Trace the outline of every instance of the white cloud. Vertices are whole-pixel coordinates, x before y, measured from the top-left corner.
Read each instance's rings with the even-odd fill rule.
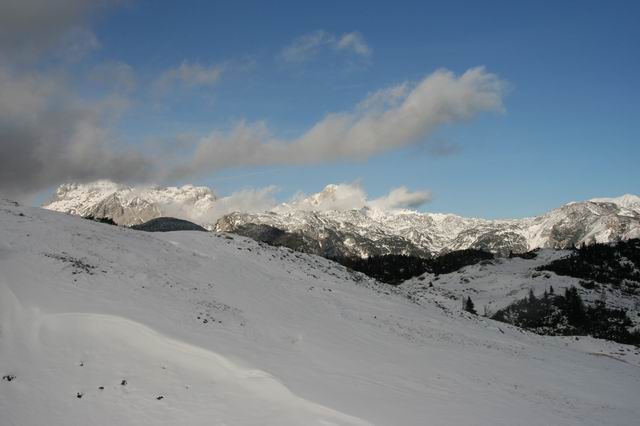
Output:
[[[285,62],[297,63],[306,61],[316,55],[321,47],[329,44],[333,36],[323,30],[319,30],[308,34],[303,35],[297,38],[289,45],[283,49],[280,55]]]
[[[387,88],[381,89],[369,95],[356,106],[361,111],[379,111],[385,108],[397,106],[407,95],[410,88],[408,83],[404,83]]]
[[[352,32],[343,35],[337,40],[336,45],[336,49],[344,51],[349,51],[355,54],[363,57],[367,57],[371,56],[372,51],[362,35],[358,32]]]
[[[431,200],[431,191],[410,191],[404,186],[392,189],[387,195],[371,200],[362,186],[359,182],[327,185],[321,192],[309,195],[298,193],[289,201],[273,208],[274,211],[285,212],[294,210],[315,211],[327,211],[334,210],[341,211],[366,208],[383,211],[391,211],[399,209],[415,209]]]
[[[279,190],[276,186],[268,186],[263,188],[251,188],[243,189],[222,197],[215,197],[215,201],[206,204],[206,209],[201,206],[195,207],[191,200],[182,200],[158,202],[158,206],[163,215],[185,219],[199,224],[206,225],[214,224],[218,219],[227,214],[235,212],[252,213],[271,210],[277,204],[274,198],[275,193]],[[144,199],[144,193],[149,191],[146,187],[133,188],[133,193],[140,192]],[[142,188],[142,192],[138,189]]]
[[[200,87],[210,87],[216,84],[223,72],[223,66],[219,65],[214,65],[206,66],[196,63],[191,63],[184,61],[178,66],[165,71],[152,83],[152,88],[155,93],[161,95],[177,87],[193,88]]]
[[[295,39],[280,52],[279,56],[281,60],[287,63],[303,63],[311,60],[324,49],[329,49],[338,52],[347,53],[365,59],[371,56],[372,51],[361,34],[357,32],[353,32],[340,35],[329,33],[323,30],[319,30],[300,36]]]
[[[432,196],[430,191],[419,191],[411,192],[406,187],[402,186],[390,191],[389,195],[375,199],[368,203],[368,207],[375,209],[384,211],[398,209],[415,209],[428,202],[431,200]]]
[[[237,211],[250,213],[255,212],[266,211],[272,209],[276,204],[274,196],[279,191],[278,187],[272,185],[259,189],[249,188],[234,192],[228,196],[222,197],[217,199],[215,208],[212,214],[216,219],[230,213]]]
[[[329,114],[300,136],[291,140],[283,140],[272,137],[265,122],[250,123],[240,122],[228,133],[216,131],[196,142],[191,161],[177,166],[169,174],[171,178],[206,174],[228,167],[285,164],[310,164],[341,160],[365,160],[374,155],[400,147],[423,142],[441,125],[468,120],[483,112],[503,110],[504,84],[497,76],[480,67],[470,69],[459,77],[446,70],[436,71],[416,84],[404,84],[374,93],[358,105],[353,111]]]
[[[288,202],[279,206],[274,210],[281,211],[297,210],[314,211],[342,210],[359,209],[365,207],[367,203],[367,194],[359,182],[352,183],[332,184],[328,185],[320,192],[309,195],[302,193],[297,194]]]

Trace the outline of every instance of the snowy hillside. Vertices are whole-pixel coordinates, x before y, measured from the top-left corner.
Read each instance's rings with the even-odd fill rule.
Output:
[[[419,303],[423,300],[429,303],[436,302],[455,312],[461,308],[461,298],[471,297],[479,313],[490,315],[519,299],[525,298],[531,290],[538,297],[553,286],[557,294],[572,286],[576,287],[584,300],[589,304],[606,297],[607,305],[612,308],[625,309],[636,326],[640,326],[640,295],[627,292],[622,288],[604,284],[593,289],[583,288],[580,279],[568,276],[559,276],[552,272],[538,269],[542,266],[550,264],[553,260],[569,256],[571,252],[566,250],[557,250],[544,249],[537,251],[536,258],[526,259],[517,257],[511,258],[498,258],[468,266],[452,273],[437,275],[426,273],[418,277],[405,281],[400,287],[403,292]]]
[[[402,291],[376,283],[322,258],[266,246],[239,236],[199,232],[145,233],[0,200],[0,376],[0,422],[4,425],[130,424],[329,425],[551,425],[635,425],[640,414],[637,395],[640,390],[640,354],[636,348],[589,338],[561,338],[532,335],[510,326],[441,307],[438,298],[413,302]]]

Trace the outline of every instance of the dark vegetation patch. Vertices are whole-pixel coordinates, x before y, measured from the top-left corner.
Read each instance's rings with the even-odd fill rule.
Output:
[[[185,220],[169,217],[158,217],[150,220],[142,224],[130,226],[132,229],[149,232],[159,232],[182,231],[206,231],[206,229],[192,222]]]
[[[547,265],[542,266],[537,269],[551,271],[559,275],[569,276],[582,279],[590,286],[593,281],[604,284],[609,284],[618,289],[629,294],[640,294],[640,238],[626,241],[622,241],[615,244],[602,244],[584,245],[574,251],[570,256],[556,260]]]
[[[610,340],[620,343],[640,346],[640,331],[629,331],[633,324],[624,309],[608,308],[604,299],[596,301],[593,306],[585,306],[575,286],[565,289],[564,295],[555,295],[552,286],[549,291],[545,291],[542,297],[536,297],[532,290],[528,296],[496,312],[491,318],[495,320],[511,324],[542,335],[589,336]]]
[[[70,256],[65,253],[61,254],[45,254],[45,256],[51,258],[70,264],[72,268],[72,274],[74,275],[82,273],[85,273],[90,275],[94,275],[95,273],[96,266],[90,264],[80,259]]]
[[[511,250],[507,258],[517,258],[528,259],[528,260],[536,258],[538,253],[538,249],[537,249],[526,252],[519,253],[515,253]]]
[[[112,218],[106,217],[98,217],[91,215],[87,215],[89,216],[83,216],[84,219],[86,219],[97,222],[101,223],[106,224],[117,226],[117,224]]]
[[[352,270],[361,272],[379,281],[394,285],[397,285],[408,279],[421,275],[431,270],[431,264],[430,259],[401,255],[385,255],[366,258],[350,258],[344,257],[331,259]]]
[[[444,254],[433,259],[433,267],[430,272],[437,274],[445,274],[457,271],[463,267],[473,265],[480,262],[494,259],[494,255],[491,253],[483,250],[475,249],[466,249],[462,250],[454,251]]]
[[[466,266],[494,259],[494,254],[482,250],[472,249],[463,250],[450,252],[435,258],[425,258],[403,255],[391,255],[375,256],[367,258],[353,258],[337,257],[331,259],[351,269],[365,274],[379,281],[394,285],[397,285],[408,279],[421,275],[427,272],[438,275],[454,272]]]

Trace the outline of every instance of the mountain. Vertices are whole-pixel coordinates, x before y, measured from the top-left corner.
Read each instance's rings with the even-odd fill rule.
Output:
[[[44,207],[48,209],[77,215],[111,219],[118,224],[128,226],[140,224],[159,217],[175,217],[200,222],[203,215],[207,214],[214,206],[217,199],[209,188],[186,185],[182,187],[131,187],[103,180],[87,184],[64,184],[58,187],[54,199],[48,203]]]
[[[406,210],[400,211],[382,212],[365,208],[359,210],[337,211],[310,211],[281,209],[277,212],[251,213],[232,213],[218,220],[214,229],[218,231],[237,233],[271,243],[268,233],[265,238],[258,232],[266,226],[286,233],[289,241],[296,241],[295,246],[281,243],[282,237],[274,243],[311,253],[329,257],[364,257],[397,254],[420,256],[436,255],[469,248],[485,250],[502,255],[525,252],[538,248],[569,248],[575,245],[617,241],[640,237],[640,197],[627,196],[617,199],[595,200],[571,203],[538,217],[510,220],[490,220],[462,217],[450,214],[420,213]]]
[[[145,222],[156,217],[169,216],[189,220],[211,230],[240,234],[268,243],[326,257],[366,257],[390,254],[426,257],[469,248],[486,250],[501,255],[526,252],[536,248],[569,248],[575,245],[617,241],[640,237],[640,197],[632,195],[570,203],[538,217],[508,220],[492,220],[463,217],[451,214],[425,213],[401,209],[383,210],[370,203],[354,210],[340,196],[338,185],[329,185],[322,191],[301,200],[274,206],[268,211],[257,212],[237,211],[220,217],[219,199],[206,187],[184,186],[180,188],[133,188],[102,181],[92,184],[69,184],[60,186],[53,201],[44,207],[48,209],[98,218],[110,218],[119,224],[128,226]]]
[[[414,293],[378,283],[326,259],[263,244],[241,236],[203,232],[146,233],[0,200],[0,411],[3,425],[75,424],[108,425],[232,424],[237,425],[424,425],[426,420],[431,425],[634,425],[640,416],[640,351],[635,347],[589,337],[539,336],[513,326],[463,312],[450,294]],[[492,293],[505,294],[510,280],[525,280],[529,269],[551,259],[498,259],[496,281],[483,275],[490,265],[476,265],[451,274],[452,290],[463,287],[474,297],[483,282]],[[461,276],[477,276],[477,285],[458,285]],[[540,277],[534,280],[561,286],[551,271],[548,279]],[[427,281],[414,281],[428,287]]]

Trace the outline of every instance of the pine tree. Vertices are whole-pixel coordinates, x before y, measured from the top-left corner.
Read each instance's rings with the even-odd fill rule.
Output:
[[[464,307],[464,310],[475,315],[477,315],[477,311],[475,310],[475,306],[473,302],[470,297],[467,297]]]

